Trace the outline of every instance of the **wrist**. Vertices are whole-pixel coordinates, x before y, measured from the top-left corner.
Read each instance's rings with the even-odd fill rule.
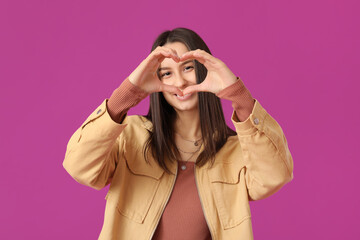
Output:
[[[246,87],[244,85],[240,78],[235,76],[235,80],[231,81],[230,81],[226,84],[224,84],[223,88],[215,94],[219,97],[220,97],[221,99],[224,94],[222,93],[226,93],[228,92],[235,87],[238,89],[240,88],[241,89]]]
[[[223,86],[221,90],[220,91],[224,89],[228,88],[228,87],[233,85],[240,80],[240,78],[234,75],[233,76],[225,78],[223,79],[227,79],[223,81]]]
[[[107,103],[107,106],[111,117],[117,121],[119,120],[120,116],[122,116],[132,107],[136,105],[142,100],[149,95],[147,93],[131,83],[128,78],[126,78],[117,89],[114,90]]]

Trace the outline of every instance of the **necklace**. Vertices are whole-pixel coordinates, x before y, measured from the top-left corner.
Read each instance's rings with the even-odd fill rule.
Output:
[[[196,140],[195,141],[186,139],[182,137],[179,133],[175,132],[176,134],[180,136],[180,138],[181,138],[186,141],[191,142],[196,146],[198,146],[200,141],[202,138],[200,138]]]
[[[190,157],[185,161],[184,162],[181,167],[181,168],[183,171],[186,170],[187,166],[187,162],[200,150],[202,143],[197,150],[193,152],[186,152],[182,150],[177,147],[178,150],[184,153],[191,153]]]
[[[196,151],[188,152],[184,151],[179,148],[178,149],[179,151],[183,153],[189,154],[196,153],[198,150],[199,152],[199,149],[195,150]]]

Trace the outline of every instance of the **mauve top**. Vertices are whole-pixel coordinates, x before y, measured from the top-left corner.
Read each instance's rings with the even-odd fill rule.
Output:
[[[178,173],[173,190],[152,239],[155,240],[211,240],[211,236],[209,230],[202,208],[197,189],[194,172],[194,162],[186,162],[186,170],[181,170],[182,161],[179,161],[178,168]],[[107,102],[107,109],[112,119],[120,124],[130,108],[136,105],[149,94],[133,84],[126,78],[118,88],[114,90],[111,96]],[[245,86],[240,78],[235,83],[216,94],[219,98],[223,98],[232,101],[232,106],[236,112],[237,120],[244,121],[248,118],[252,111],[255,101],[248,90]]]
[[[156,231],[152,239],[155,240],[161,240],[165,239],[168,240],[172,239],[191,240],[211,240],[211,236],[203,213],[196,185],[194,171],[195,162],[189,162],[179,161],[177,177],[175,183],[172,193],[159,223]],[[186,163],[186,169],[182,171],[181,166]]]

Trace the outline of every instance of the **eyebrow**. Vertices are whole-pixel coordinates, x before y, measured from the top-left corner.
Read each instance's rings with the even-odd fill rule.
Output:
[[[190,62],[193,62],[193,60],[190,60],[186,61],[180,64],[180,66],[182,66]],[[159,68],[158,71],[170,69],[172,68],[166,67],[161,67],[163,68]]]

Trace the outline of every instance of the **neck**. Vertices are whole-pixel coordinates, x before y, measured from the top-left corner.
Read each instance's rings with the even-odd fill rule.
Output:
[[[196,140],[200,138],[201,138],[202,134],[201,135],[200,118],[198,109],[193,111],[185,111],[177,112],[177,114],[176,119],[174,125],[174,130],[184,138],[190,140]]]

